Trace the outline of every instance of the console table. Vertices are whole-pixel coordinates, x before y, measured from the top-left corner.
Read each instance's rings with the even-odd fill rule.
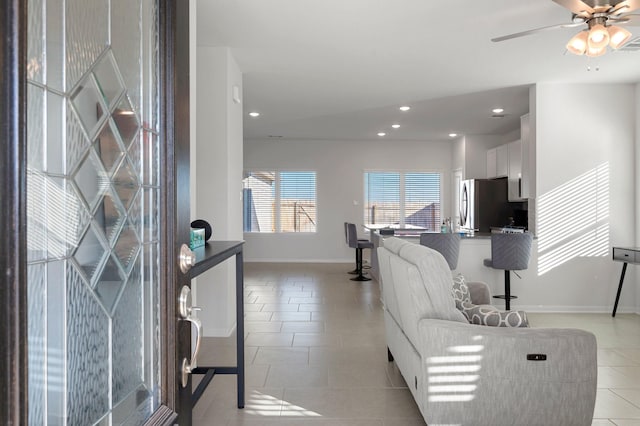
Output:
[[[613,310],[612,317],[615,317],[616,312],[622,288],[627,266],[629,263],[634,264],[640,264],[640,248],[636,247],[631,248],[619,247],[613,247],[613,261],[620,261],[624,262],[623,265],[618,288]]]
[[[205,375],[192,395],[192,407],[196,404],[213,378],[215,374],[237,374],[237,408],[244,408],[245,398],[245,376],[244,353],[244,311],[243,288],[243,247],[244,241],[210,241],[205,246],[193,250],[196,255],[196,263],[189,272],[192,279],[229,258],[235,255],[236,273],[236,328],[237,362],[236,366],[208,366],[196,367],[191,374]]]

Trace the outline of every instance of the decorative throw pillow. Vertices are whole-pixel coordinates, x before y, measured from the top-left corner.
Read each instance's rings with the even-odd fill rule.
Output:
[[[459,310],[463,311],[462,303],[471,303],[470,291],[466,283],[465,277],[461,274],[457,274],[453,279],[453,286],[452,288],[454,300],[456,301],[456,306]]]
[[[470,291],[463,274],[457,274],[453,279],[453,283],[452,290],[457,309],[461,311],[467,320],[472,324],[499,327],[529,327],[526,311],[500,311],[496,308],[490,305],[476,305],[471,302]]]

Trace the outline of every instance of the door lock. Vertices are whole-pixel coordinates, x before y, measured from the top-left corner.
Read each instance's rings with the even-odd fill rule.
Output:
[[[179,255],[179,267],[182,273],[185,274],[196,264],[196,255],[186,244],[182,244]]]

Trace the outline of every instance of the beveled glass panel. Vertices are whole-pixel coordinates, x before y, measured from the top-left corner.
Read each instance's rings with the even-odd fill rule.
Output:
[[[60,150],[66,154],[66,161],[67,165],[65,169],[65,173],[69,174],[69,171],[77,169],[79,163],[84,157],[91,144],[76,114],[72,113],[70,103],[69,103],[65,113],[66,117],[66,140],[60,136],[60,140],[65,144],[64,149]]]
[[[143,241],[147,242],[158,241],[159,237],[159,230],[158,223],[160,206],[159,205],[159,190],[155,188],[149,188],[145,187],[142,191],[142,225],[142,235]]]
[[[144,185],[150,185],[154,186],[158,185],[159,177],[159,145],[158,141],[159,139],[157,135],[144,130],[141,148],[142,150],[142,177]]]
[[[45,182],[47,225],[47,248],[49,258],[61,258],[69,255],[77,245],[91,217],[83,204],[67,179],[54,177],[46,177]]]
[[[28,321],[28,376],[29,422],[34,425],[45,424],[45,410],[46,380],[45,376],[46,348],[46,294],[45,290],[46,274],[46,263],[28,265],[27,295],[29,316]]]
[[[28,169],[26,178],[27,188],[27,260],[30,262],[46,259],[47,255],[47,246],[46,195],[45,197],[46,178],[43,174],[32,169]]]
[[[160,297],[158,284],[159,282],[159,243],[152,243],[143,245],[143,251],[141,257],[142,262],[141,266],[144,289],[144,331],[145,347],[152,348],[156,346],[158,338],[158,332],[160,325]],[[160,357],[158,352],[148,350],[144,352],[145,383],[148,389],[153,389],[156,383],[160,383]],[[154,409],[159,405],[156,399]]]
[[[66,334],[65,318],[67,314],[67,261],[53,261],[46,264],[47,269],[46,286],[46,325],[47,331],[46,348],[47,358],[46,362],[47,370],[47,395],[46,408],[48,425],[62,425],[66,416],[66,408],[65,404],[67,384],[64,379],[66,368],[66,345],[67,341]],[[75,274],[69,276],[78,279]]]
[[[109,243],[112,244],[116,239],[118,235],[125,218],[125,214],[124,210],[110,189],[105,194],[98,206],[94,215],[94,221],[103,232]]]
[[[135,136],[128,149],[127,153],[130,161],[133,167],[135,172],[140,176],[142,176],[142,161],[141,144],[140,139],[143,131],[139,131],[137,135]]]
[[[89,152],[82,161],[74,176],[74,181],[82,196],[91,210],[92,210],[108,188],[109,182],[108,176],[102,166],[102,163],[93,149],[90,149]]]
[[[118,297],[125,282],[126,276],[120,268],[115,260],[110,255],[95,285],[95,293],[100,301],[101,301],[107,312],[111,313]]]
[[[46,30],[45,45],[46,53],[45,57],[46,65],[46,84],[51,88],[62,92],[66,90],[64,79],[64,60],[65,56],[64,35],[64,0],[46,0],[46,6],[45,8],[46,18],[45,32]]]
[[[131,222],[127,220],[124,225],[116,243],[114,248],[114,252],[116,256],[125,270],[129,271],[132,266],[140,247],[140,243],[137,236],[134,228]]]
[[[110,174],[116,165],[124,155],[123,151],[117,138],[114,132],[115,125],[112,120],[108,120],[99,133],[94,147],[106,170]]]
[[[133,3],[129,0],[111,0],[111,7],[112,13],[119,18],[111,21],[111,41],[114,55],[123,78],[127,91],[135,110],[140,111],[141,107],[142,81],[141,68],[142,55],[141,52],[142,41],[141,28],[141,7],[140,2]]]
[[[27,79],[41,83],[43,83],[44,67],[44,9],[42,0],[28,0],[28,9],[30,13],[28,14],[27,51]]]
[[[48,173],[62,175],[66,173],[67,169],[65,138],[64,132],[65,122],[63,118],[65,113],[66,103],[64,97],[48,91],[46,102],[46,121],[42,120],[46,125],[46,169]],[[79,143],[79,149],[87,147],[83,134],[77,134],[72,132],[67,135],[68,141],[72,143],[69,147],[70,148]],[[74,138],[80,137],[79,141]]]
[[[111,50],[107,55],[105,55],[95,69],[94,72],[95,79],[107,105],[111,108],[115,103],[124,90],[116,65],[113,58]]]
[[[109,0],[93,0],[89,3],[84,0],[65,0],[66,22],[66,47],[67,51],[66,60],[67,87],[71,88],[86,74],[99,56],[109,45]]]
[[[108,254],[107,248],[99,235],[93,227],[89,226],[85,234],[81,240],[73,256],[78,266],[84,273],[88,281],[91,282],[100,274],[102,267],[103,260]]]
[[[113,335],[112,354],[114,365],[120,365],[119,370],[114,370],[112,379],[113,387],[113,405],[115,406],[143,383],[143,335],[142,330],[145,325],[143,315],[143,293],[140,260],[136,260],[128,280],[113,312]]]
[[[142,105],[141,114],[143,127],[159,133],[159,66],[158,68],[159,46],[157,12],[157,2],[153,0],[142,0],[142,14],[143,26],[151,29],[153,31],[143,32],[142,55],[142,76],[143,81],[142,88]]]
[[[137,115],[126,98],[123,98],[112,115],[114,121],[118,129],[121,138],[125,147],[129,147],[129,145],[138,132],[139,128],[138,118]]]
[[[113,186],[123,205],[128,209],[139,187],[138,180],[138,175],[136,174],[134,169],[126,158],[125,158],[114,175],[112,179]]]
[[[90,75],[84,79],[71,96],[71,103],[76,114],[79,118],[87,135],[92,139],[97,131],[98,125],[108,110],[104,102],[104,100],[92,76]]]
[[[28,143],[27,148],[27,163],[29,168],[39,171],[44,171],[45,136],[44,133],[44,113],[45,91],[41,88],[32,84],[27,84],[27,112],[29,119],[27,122]]]
[[[110,384],[110,350],[109,339],[110,321],[108,316],[79,272],[70,263],[68,267],[67,288],[67,360],[66,360],[68,406],[68,425],[90,425],[97,421],[109,411],[110,405],[108,389]]]

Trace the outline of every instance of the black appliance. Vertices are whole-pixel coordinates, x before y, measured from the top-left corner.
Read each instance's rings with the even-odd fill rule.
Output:
[[[492,227],[503,226],[509,214],[507,178],[499,179],[471,179],[462,181],[460,193],[460,226],[463,231],[490,232]]]

